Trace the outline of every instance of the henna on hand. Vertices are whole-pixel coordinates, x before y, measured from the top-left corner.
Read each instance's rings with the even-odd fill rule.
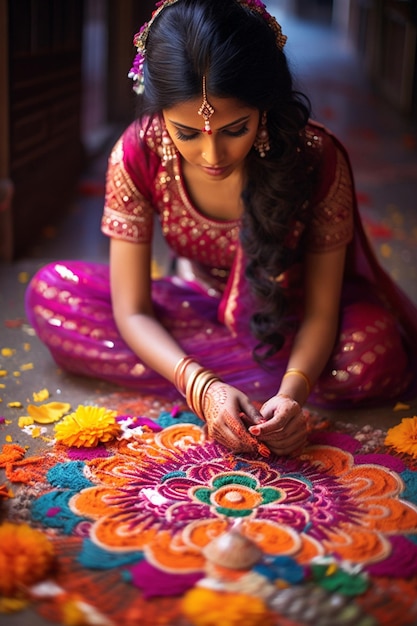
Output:
[[[236,452],[258,452],[264,456],[268,456],[270,453],[268,448],[249,433],[241,420],[240,416],[235,416],[233,412],[235,410],[235,397],[228,392],[230,388],[227,384],[217,381],[210,386],[205,395],[203,406],[204,406],[204,415],[207,426],[208,435],[229,449]]]

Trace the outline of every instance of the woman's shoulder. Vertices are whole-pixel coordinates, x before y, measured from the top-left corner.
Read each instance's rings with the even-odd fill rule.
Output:
[[[109,160],[109,166],[119,166],[126,170],[133,179],[141,178],[145,175],[154,176],[161,163],[162,153],[162,135],[161,122],[160,117],[156,116],[151,118],[147,117],[133,121],[121,134],[114,145],[110,153]]]
[[[311,152],[311,160],[316,170],[317,191],[319,196],[326,192],[327,188],[332,185],[335,179],[339,177],[341,171],[344,172],[345,177],[353,179],[352,170],[349,156],[347,151],[340,139],[329,129],[324,125],[314,120],[310,120],[305,129],[305,145],[307,150]]]
[[[151,117],[147,116],[133,121],[124,131],[120,137],[118,143],[120,142],[123,148],[123,152],[128,154],[133,152],[137,154],[148,153],[160,157],[162,156],[162,119],[157,115]]]
[[[340,139],[327,127],[323,124],[311,118],[305,128],[305,139],[307,147],[319,149],[325,155],[339,151],[343,152],[347,159],[347,152]]]

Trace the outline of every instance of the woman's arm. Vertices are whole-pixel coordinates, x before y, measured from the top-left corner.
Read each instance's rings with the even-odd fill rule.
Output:
[[[132,243],[118,239],[112,238],[110,242],[110,281],[113,311],[116,324],[123,338],[132,350],[152,369],[172,382],[175,364],[184,356],[184,352],[173,338],[164,328],[155,317],[151,297],[151,245]]]
[[[304,373],[313,386],[320,375],[329,358],[335,343],[339,322],[340,300],[346,253],[346,247],[344,246],[331,252],[318,254],[308,254],[305,263],[305,303],[303,320],[295,339],[286,371],[291,369],[298,370]],[[302,405],[307,400],[308,390],[303,377],[295,375],[284,376],[278,393],[289,395]]]
[[[116,323],[123,338],[130,347],[144,363],[170,381],[175,384],[177,366],[186,355],[183,350],[171,335],[155,317],[151,296],[151,246],[147,244],[136,244],[117,239],[111,239],[110,248],[110,279],[113,310]],[[259,446],[256,440],[248,432],[242,421],[241,415],[245,414],[253,425],[260,419],[259,411],[252,405],[246,395],[233,387],[216,379],[205,392],[201,402],[209,435],[235,451],[256,450]],[[184,373],[184,389],[202,368],[197,361],[190,360]]]
[[[268,400],[261,409],[261,413],[267,422],[250,428],[250,432],[256,435],[278,454],[286,454],[301,446],[305,438],[305,428],[302,424],[303,420],[302,407],[307,399],[311,387],[320,375],[330,356],[336,339],[339,321],[340,300],[346,253],[346,245],[328,253],[308,253],[305,262],[305,303],[303,320],[295,338],[287,368],[287,372],[282,379],[277,395]]]

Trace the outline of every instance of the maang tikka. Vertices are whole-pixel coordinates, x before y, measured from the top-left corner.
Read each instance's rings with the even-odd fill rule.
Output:
[[[215,111],[211,104],[207,101],[206,82],[206,77],[207,76],[203,75],[202,83],[202,87],[203,101],[197,113],[202,116],[204,120],[204,125],[203,132],[207,132],[211,136],[212,132],[210,125],[210,118],[214,113]]]

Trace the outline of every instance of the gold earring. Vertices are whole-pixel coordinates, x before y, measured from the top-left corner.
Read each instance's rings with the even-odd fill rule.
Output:
[[[162,160],[164,164],[171,160],[175,157],[176,153],[176,149],[166,129],[163,129],[162,134]]]
[[[265,158],[266,154],[270,149],[270,142],[268,130],[267,125],[267,114],[265,110],[262,114],[261,121],[254,143],[254,147],[257,152],[261,158]]]

